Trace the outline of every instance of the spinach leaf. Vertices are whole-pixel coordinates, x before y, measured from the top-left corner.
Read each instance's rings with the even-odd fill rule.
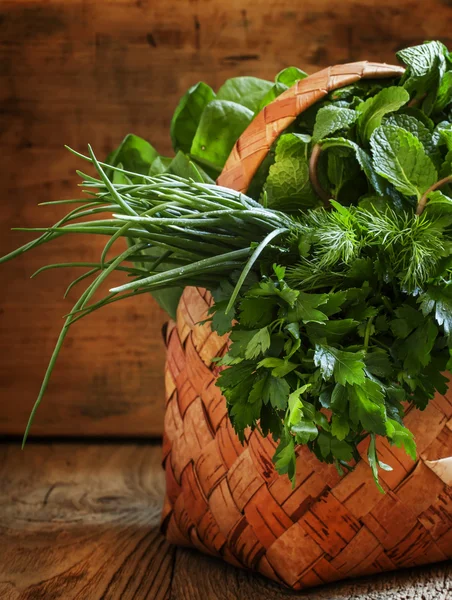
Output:
[[[202,164],[212,168],[220,173],[235,143],[253,118],[254,114],[250,109],[235,102],[219,99],[215,99],[204,108],[190,151],[190,155]]]
[[[215,98],[215,94],[211,88],[203,82],[200,82],[190,88],[180,100],[172,118],[170,129],[171,138],[174,151],[182,150],[184,152],[188,153],[190,149],[203,112],[208,103]]]

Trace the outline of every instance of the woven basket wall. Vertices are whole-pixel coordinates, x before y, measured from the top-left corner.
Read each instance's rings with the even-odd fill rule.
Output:
[[[361,459],[352,472],[340,477],[333,465],[322,464],[304,446],[298,449],[296,486],[293,490],[287,476],[278,476],[272,464],[275,445],[271,438],[262,438],[256,430],[248,435],[244,446],[240,443],[229,422],[225,400],[215,383],[219,371],[210,360],[226,351],[229,338],[212,333],[209,323],[197,325],[206,318],[211,301],[210,293],[198,288],[186,288],[180,301],[176,323],[170,323],[167,333],[168,354],[165,374],[167,398],[163,455],[167,487],[161,527],[170,543],[191,546],[241,567],[253,569],[276,581],[298,590],[345,578],[444,560],[452,557],[452,395],[443,396],[438,394],[425,411],[408,410],[404,423],[415,435],[419,459],[415,464],[404,452],[379,439],[378,451],[382,461],[393,466],[393,472],[379,471],[386,494],[381,494],[376,487],[367,464],[367,439],[360,446]],[[400,74],[400,68],[366,63],[355,63],[325,70],[304,80],[281,96],[255,119],[236,145],[218,183],[244,191],[273,141],[299,113],[334,89],[365,77],[387,77]]]

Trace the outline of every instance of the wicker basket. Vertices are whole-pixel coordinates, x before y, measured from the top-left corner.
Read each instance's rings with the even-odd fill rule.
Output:
[[[167,401],[163,458],[166,471],[167,490],[161,525],[169,541],[179,545],[191,546],[241,567],[249,568],[297,590],[345,578],[444,560],[452,557],[452,480],[452,395],[437,395],[425,411],[409,410],[404,421],[416,438],[419,460],[415,463],[402,451],[380,439],[378,449],[381,459],[393,467],[391,472],[381,471],[380,477],[387,494],[381,494],[375,486],[367,461],[367,440],[363,441],[360,453],[362,459],[353,471],[340,478],[334,466],[319,462],[305,447],[298,447],[296,488],[286,477],[277,474],[271,461],[276,446],[271,438],[262,438],[257,431],[250,433],[244,445],[240,443],[229,422],[225,400],[215,383],[218,372],[211,359],[226,352],[228,338],[212,332],[209,324],[196,325],[206,317],[211,301],[210,293],[198,288],[186,288],[180,301],[176,323],[170,323],[167,333],[168,353],[166,368]],[[244,191],[274,140],[300,113],[331,91],[360,79],[397,76],[403,71],[398,67],[367,63],[356,63],[327,69],[305,79],[284,93],[258,115],[238,141],[218,181],[222,185]]]

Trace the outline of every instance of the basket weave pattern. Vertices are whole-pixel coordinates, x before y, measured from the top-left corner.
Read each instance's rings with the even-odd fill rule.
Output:
[[[212,333],[209,323],[196,325],[206,317],[211,298],[209,293],[199,288],[186,288],[179,305],[176,323],[171,323],[167,331],[168,354],[166,369],[167,402],[163,456],[167,485],[162,526],[170,543],[194,547],[241,567],[251,568],[278,582],[300,589],[345,578],[444,560],[452,556],[452,394],[437,396],[422,413],[414,409],[408,411],[404,423],[415,435],[419,459],[415,464],[404,452],[379,439],[378,450],[381,460],[391,465],[394,471],[380,471],[381,482],[386,492],[385,496],[376,489],[366,460],[367,440],[360,445],[361,459],[352,472],[340,477],[334,466],[321,463],[304,446],[298,449],[296,485],[294,489],[287,477],[277,475],[271,460],[276,446],[271,438],[264,438],[256,431],[248,434],[244,446],[240,443],[229,422],[225,400],[215,383],[219,370],[210,360],[226,351],[229,338]]]
[[[218,184],[242,192],[246,191],[259,166],[269,151],[272,144],[277,138],[301,113],[314,104],[325,98],[327,94],[339,88],[355,83],[362,79],[376,79],[400,77],[404,72],[403,67],[365,61],[338,65],[324,69],[300,81],[284,92],[268,105],[255,117],[236,143],[217,181]]]

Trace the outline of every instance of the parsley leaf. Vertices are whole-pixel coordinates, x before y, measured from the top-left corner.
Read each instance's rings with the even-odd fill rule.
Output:
[[[328,320],[328,317],[317,308],[328,302],[328,296],[325,294],[312,294],[301,292],[298,295],[297,300],[293,309],[289,310],[288,315],[288,320],[292,322],[299,321],[306,323],[312,322],[321,323]]]
[[[452,287],[442,287],[431,285],[426,288],[426,290],[419,298],[420,306],[423,314],[428,315],[433,312],[437,324],[443,327],[446,335],[450,335],[452,328]]]
[[[254,334],[252,338],[248,341],[245,352],[245,359],[253,359],[262,354],[270,347],[270,334],[268,328],[264,327]]]
[[[367,379],[363,385],[348,386],[349,406],[349,414],[351,421],[355,423],[360,422],[363,428],[367,431],[376,433],[382,435],[386,435],[386,426],[385,428],[386,416],[383,394],[380,387],[377,383]]]
[[[322,375],[325,380],[329,380],[333,375],[336,382],[342,385],[351,384],[360,384],[365,382],[365,375],[364,371],[365,365],[363,361],[364,355],[364,351],[352,352],[339,350],[330,346],[326,346],[316,345],[314,357],[314,364],[320,368]]]

